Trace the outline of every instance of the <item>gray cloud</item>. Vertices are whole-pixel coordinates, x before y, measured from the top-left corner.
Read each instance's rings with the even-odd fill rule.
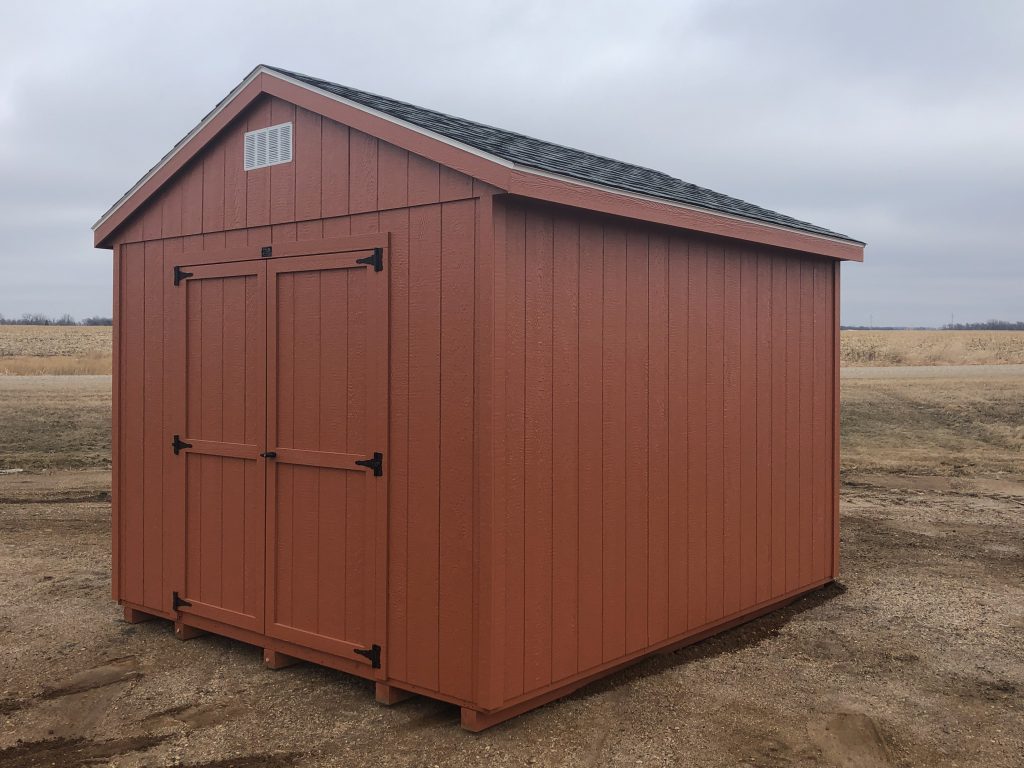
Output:
[[[1020,3],[846,2],[776,0],[647,4],[530,2],[369,4],[328,2],[141,3],[111,2],[17,5],[5,9],[0,48],[0,312],[107,314],[110,306],[110,256],[91,248],[90,224],[258,62],[272,63],[648,166],[869,241],[866,264],[844,267],[844,323],[936,324],[956,319],[1024,318],[1024,45],[1024,7]]]

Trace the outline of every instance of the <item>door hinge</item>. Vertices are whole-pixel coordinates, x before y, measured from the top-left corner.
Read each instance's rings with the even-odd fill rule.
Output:
[[[175,434],[172,441],[172,448],[175,455],[179,455],[179,454],[182,449],[193,448],[192,444],[182,441],[179,435]]]
[[[381,650],[381,646],[377,644],[373,644],[369,649],[357,649],[353,652],[370,660],[372,668],[377,669],[381,668],[380,658]]]
[[[174,266],[173,271],[173,281],[175,286],[179,285],[181,281],[187,278],[192,277],[194,273],[185,271],[179,266]]]
[[[356,460],[355,464],[366,467],[371,469],[375,477],[381,477],[383,474],[383,454],[380,452],[374,452],[371,459],[361,460]]]
[[[383,270],[383,248],[373,248],[372,256],[361,258],[356,260],[356,264],[364,264],[371,265],[376,273]]]
[[[192,603],[181,598],[178,592],[174,591],[172,594],[172,607],[175,612],[179,612],[182,607],[192,607]]]

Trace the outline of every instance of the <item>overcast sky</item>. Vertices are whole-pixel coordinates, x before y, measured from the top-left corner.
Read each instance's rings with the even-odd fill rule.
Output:
[[[650,167],[867,241],[866,262],[843,267],[844,324],[937,324],[993,318],[1024,319],[1024,2],[727,1],[644,3],[603,2],[447,2],[140,2],[5,2],[0,40],[0,314],[110,315],[111,254],[92,249],[91,224],[258,63],[273,64]]]

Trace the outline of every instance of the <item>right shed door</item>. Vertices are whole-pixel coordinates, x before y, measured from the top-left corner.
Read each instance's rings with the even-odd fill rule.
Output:
[[[365,262],[365,252],[277,259],[267,262],[267,449],[276,456],[267,461],[267,572],[266,633],[281,639],[367,663],[374,663],[372,646],[382,644],[386,531],[386,481],[383,475],[387,433],[388,302],[386,273]],[[372,466],[375,454],[381,454],[380,468]]]

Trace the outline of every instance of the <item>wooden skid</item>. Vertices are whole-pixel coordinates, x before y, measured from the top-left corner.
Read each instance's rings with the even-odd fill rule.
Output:
[[[292,666],[301,662],[301,659],[274,650],[269,648],[264,648],[263,653],[263,659],[265,667],[275,670]]]
[[[130,624],[136,624],[145,622],[160,618],[154,614],[145,612],[128,606],[123,606],[123,613],[124,621]]]
[[[375,686],[375,697],[377,702],[386,706],[391,706],[406,700],[416,695],[410,692],[396,688],[389,684],[378,682]]]

